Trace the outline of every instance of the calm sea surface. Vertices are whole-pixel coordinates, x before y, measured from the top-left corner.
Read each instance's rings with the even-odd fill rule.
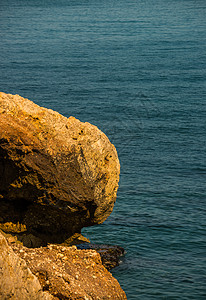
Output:
[[[129,300],[176,299],[206,299],[206,0],[200,0],[101,0],[29,0],[0,0],[0,90],[8,93],[19,94],[32,100],[38,104],[55,110],[66,116],[73,115],[81,120],[93,123],[106,133],[117,149],[121,164],[121,177],[117,200],[113,213],[104,224],[82,230],[93,242],[123,245],[127,252],[120,266],[112,271],[125,291]]]

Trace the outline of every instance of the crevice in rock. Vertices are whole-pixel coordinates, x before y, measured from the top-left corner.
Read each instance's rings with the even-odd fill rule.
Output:
[[[27,247],[38,247],[47,245],[49,243],[57,243],[61,244],[75,233],[80,233],[82,227],[81,219],[84,219],[84,215],[86,212],[81,215],[79,213],[75,215],[74,213],[70,214],[59,210],[51,206],[38,204],[39,203],[31,203],[25,199],[21,199],[9,200],[4,198],[0,200],[0,227],[4,232],[12,234],[17,236],[18,240],[23,243]]]
[[[0,199],[0,222],[3,223],[11,223],[15,224],[17,223],[22,224],[25,214],[28,209],[29,205],[31,205],[31,203],[30,203],[24,199],[19,199],[7,201],[3,199]]]

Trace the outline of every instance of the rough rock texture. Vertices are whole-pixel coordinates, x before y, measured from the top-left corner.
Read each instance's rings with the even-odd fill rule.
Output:
[[[49,109],[42,108],[30,101],[19,96],[0,93],[0,218],[1,228],[9,232],[11,228],[18,233],[28,232],[37,236],[43,240],[60,242],[77,232],[80,232],[82,227],[102,223],[112,212],[118,186],[120,167],[115,147],[111,144],[106,136],[96,127],[88,123],[83,123],[73,117],[67,118]]]
[[[16,289],[15,292],[26,293],[24,297],[10,298],[13,299],[52,299],[48,296],[54,295],[54,299],[74,299],[97,300],[109,299],[114,300],[128,299],[117,281],[102,265],[100,256],[95,250],[77,250],[76,246],[67,247],[49,244],[47,247],[35,248],[27,248],[18,243],[17,244],[12,236],[7,239],[9,244],[13,249],[9,248],[4,238],[0,238],[4,245],[4,257],[0,265],[1,268],[3,260],[3,268],[2,277],[4,280],[3,291],[10,291],[12,283],[6,279],[4,271],[9,265],[16,271],[20,269],[16,263],[17,259],[23,265],[24,271],[30,276],[35,279],[35,284],[39,286],[38,279],[43,290],[48,292],[50,294],[42,294],[42,298],[33,297],[33,291],[31,283],[28,279],[27,274],[23,279],[17,275],[21,273],[15,273],[14,280]],[[30,285],[26,291],[24,284]],[[18,284],[25,289],[22,290],[18,288]],[[40,288],[38,294],[43,293]],[[29,270],[25,265],[25,261],[29,268]],[[30,298],[28,297],[28,293],[31,293]],[[0,298],[1,299],[11,299],[9,298]],[[8,250],[8,256],[6,253]],[[43,298],[47,296],[48,298]]]
[[[36,300],[51,300],[55,298],[47,292],[43,292],[39,281],[36,276],[35,277],[27,266],[24,260],[14,253],[11,247],[9,247],[6,240],[0,232],[0,299],[3,300],[9,299],[18,300],[27,300],[31,299]]]

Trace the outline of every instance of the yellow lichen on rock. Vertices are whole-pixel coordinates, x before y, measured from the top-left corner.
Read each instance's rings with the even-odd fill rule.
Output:
[[[11,222],[7,222],[5,223],[0,223],[0,229],[4,231],[4,232],[13,233],[19,233],[26,232],[27,230],[26,225],[22,224],[21,224],[18,222],[15,224]]]

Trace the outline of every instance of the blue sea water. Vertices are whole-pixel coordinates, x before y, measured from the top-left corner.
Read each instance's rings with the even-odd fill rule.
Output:
[[[16,94],[26,97],[38,104],[55,110],[68,117],[72,115],[80,119],[96,125],[106,133],[117,149],[121,165],[120,185],[114,210],[110,217],[101,225],[84,229],[83,234],[90,238],[93,242],[123,245],[127,252],[120,266],[112,271],[126,293],[129,300],[176,299],[206,300],[206,104],[206,0],[200,0],[72,0],[0,0],[0,90],[7,93]]]

